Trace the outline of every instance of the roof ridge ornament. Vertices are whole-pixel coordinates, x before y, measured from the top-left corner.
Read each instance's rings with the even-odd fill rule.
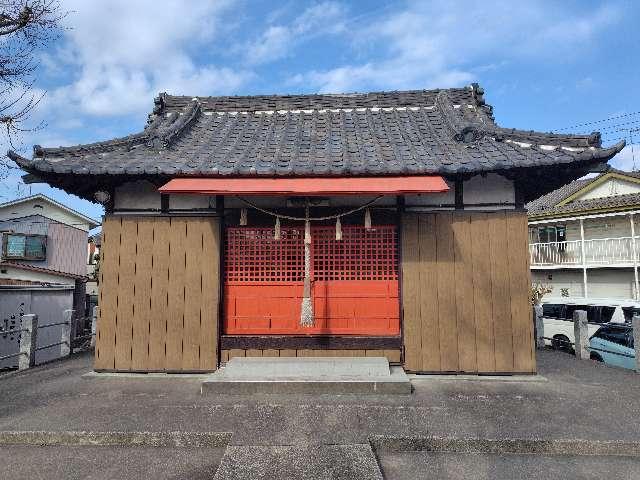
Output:
[[[184,108],[182,114],[176,114],[173,112],[162,120],[166,120],[157,124],[156,128],[150,129],[147,145],[151,146],[156,149],[167,148],[197,120],[201,114],[201,105],[198,99],[194,98],[191,103]]]
[[[435,106],[440,112],[446,124],[453,133],[453,137],[457,142],[468,143],[476,142],[480,140],[493,129],[489,130],[480,122],[475,122],[462,118],[462,115],[457,112],[446,91],[440,91],[436,97]]]

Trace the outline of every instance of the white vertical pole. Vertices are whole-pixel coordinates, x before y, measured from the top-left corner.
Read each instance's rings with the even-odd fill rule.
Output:
[[[580,220],[580,226],[581,248],[582,265],[583,273],[583,288],[584,298],[588,298],[587,276],[586,255],[585,249],[584,226],[584,222],[582,218]]]
[[[21,322],[21,333],[19,346],[21,355],[19,356],[18,367],[19,370],[27,369],[35,365],[35,358],[37,343],[38,317],[34,314],[22,315]]]
[[[71,351],[71,343],[72,337],[71,333],[72,329],[72,323],[74,316],[75,310],[70,309],[68,310],[64,310],[63,315],[63,321],[66,322],[61,325],[61,357],[65,357],[69,355]]]
[[[632,250],[634,273],[634,299],[638,299],[640,295],[639,287],[638,268],[638,255],[636,247],[635,227],[634,222],[634,215],[632,212],[629,216],[630,222],[632,242]]]

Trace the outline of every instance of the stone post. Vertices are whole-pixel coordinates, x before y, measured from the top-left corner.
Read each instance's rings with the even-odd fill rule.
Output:
[[[640,315],[634,315],[632,321],[633,332],[635,355],[635,368],[636,372],[640,373]]]
[[[91,334],[91,342],[90,344],[91,348],[95,348],[96,342],[97,326],[97,322],[99,314],[99,306],[94,306],[92,311]]]
[[[585,360],[590,358],[590,353],[588,349],[589,345],[587,316],[587,312],[582,310],[577,310],[573,312],[575,346],[575,354],[577,358]]]
[[[37,339],[38,323],[38,316],[33,314],[22,315],[21,322],[21,330],[19,349],[20,347],[20,354],[18,358],[18,369],[21,370],[27,369],[35,365],[35,359]]]
[[[63,315],[63,322],[61,332],[61,357],[65,357],[69,355],[71,351],[71,340],[72,323],[75,311],[71,309],[69,310],[64,310]]]
[[[533,309],[534,321],[535,328],[536,334],[536,348],[545,348],[544,332],[543,313],[543,309],[542,305],[535,305]]]

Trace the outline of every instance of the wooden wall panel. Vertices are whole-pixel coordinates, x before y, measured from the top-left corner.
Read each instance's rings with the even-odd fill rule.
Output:
[[[170,218],[170,228],[168,241],[170,245],[169,267],[168,302],[167,314],[166,354],[167,370],[180,370],[182,365],[184,323],[185,304],[186,256],[185,240],[187,220],[179,218]]]
[[[449,212],[438,215],[435,229],[437,246],[436,255],[432,261],[437,264],[436,268],[438,317],[438,325],[439,331],[437,335],[439,339],[440,351],[440,371],[454,372],[459,370],[458,353],[458,343],[457,316],[455,296],[455,259],[454,255],[455,245],[453,234],[453,215]]]
[[[513,358],[511,304],[511,295],[509,271],[510,267],[508,254],[507,233],[507,223],[504,216],[492,215],[488,217],[488,226],[490,242],[491,286],[491,294],[493,334],[495,347],[495,372],[509,372],[514,371]]]
[[[120,370],[131,370],[131,355],[133,331],[133,322],[134,310],[133,306],[135,283],[135,260],[137,233],[137,222],[123,221],[120,233],[120,262],[118,272],[117,303],[116,316],[115,360],[115,369]]]
[[[217,367],[220,235],[218,219],[208,217],[108,217],[103,224],[103,255],[100,291],[100,309],[95,368],[99,370],[134,371],[212,371]]]
[[[458,332],[459,371],[472,372],[477,371],[476,337],[475,315],[473,294],[473,277],[469,274],[468,267],[472,261],[470,217],[457,215],[453,218],[452,229],[453,237],[459,240],[454,242],[455,272],[455,293],[456,321]]]
[[[152,219],[138,219],[137,226],[136,253],[134,279],[134,294],[132,330],[133,329],[131,370],[148,369],[149,359],[149,341],[151,313],[151,293],[153,252],[153,230],[154,224]]]
[[[202,289],[200,317],[201,321],[199,346],[200,350],[200,362],[199,369],[204,370],[213,370],[217,367],[218,329],[218,307],[220,300],[219,277],[220,267],[221,235],[219,224],[204,218],[200,222],[202,237],[202,249],[199,264],[202,275]]]
[[[441,356],[439,332],[439,319],[438,286],[437,277],[433,272],[438,268],[437,261],[437,248],[436,225],[434,216],[420,216],[419,221],[417,245],[416,249],[419,253],[419,263],[418,267],[419,275],[418,280],[414,287],[417,291],[416,297],[419,301],[417,311],[422,321],[415,327],[420,336],[416,344],[420,346],[422,350],[418,356],[422,359],[422,368],[439,372],[441,368]],[[403,282],[403,289],[411,280],[407,278],[407,282]],[[406,339],[411,337],[407,332]]]
[[[202,275],[199,264],[204,255],[202,243],[202,222],[196,220],[186,223],[185,260],[184,303],[183,334],[183,347],[182,370],[198,370],[200,362],[200,339],[201,321],[200,317],[203,297],[202,286]]]
[[[418,288],[420,281],[420,253],[418,240],[419,236],[419,223],[420,217],[416,215],[406,215],[403,226],[402,243],[402,284],[403,296],[412,300],[403,304],[404,318],[402,326],[405,346],[405,354],[404,361],[407,369],[414,371],[422,370],[422,349],[420,301],[420,292],[423,290]]]
[[[533,347],[533,330],[528,299],[530,281],[527,251],[527,221],[525,212],[498,211],[494,212],[451,212],[416,214],[412,213],[403,215],[403,247],[402,258],[404,365],[407,370],[417,372],[535,373],[535,359]]]
[[[495,372],[495,352],[493,332],[493,321],[491,303],[491,267],[489,254],[490,250],[490,239],[488,229],[488,214],[476,214],[470,218],[472,258],[471,262],[471,272],[473,284],[473,296],[476,331],[477,372]]]
[[[115,369],[115,344],[116,322],[117,294],[119,261],[121,218],[107,217],[103,220],[102,229],[101,266],[99,288],[99,318],[97,324],[95,358],[95,369]]]
[[[169,273],[169,256],[170,244],[168,240],[171,226],[169,217],[153,219],[152,262],[150,306],[151,305],[149,332],[149,344],[148,369],[152,371],[164,371],[166,367],[166,345]]]

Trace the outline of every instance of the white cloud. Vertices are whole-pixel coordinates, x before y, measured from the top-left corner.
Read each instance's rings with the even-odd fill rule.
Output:
[[[367,54],[368,61],[364,63],[351,63],[323,71],[314,70],[294,77],[291,82],[311,86],[320,91],[357,90],[375,88],[427,88],[433,86],[450,86],[463,84],[474,78],[475,65],[500,62],[510,58],[523,59],[530,61],[553,62],[588,46],[589,42],[598,31],[616,21],[621,14],[611,7],[605,7],[584,13],[567,6],[541,1],[525,3],[502,0],[489,5],[485,2],[459,2],[441,1],[412,3],[406,9],[351,29],[353,47]]]
[[[328,1],[310,7],[305,10],[288,25],[271,25],[266,28],[259,38],[249,43],[245,48],[247,61],[252,64],[265,64],[285,57],[291,54],[293,48],[303,40],[326,34],[336,34],[344,31],[344,21],[346,10],[341,4],[332,1]]]
[[[49,107],[55,109],[70,108],[82,113],[99,116],[142,113],[149,110],[151,99],[160,91],[194,94],[229,94],[242,85],[252,76],[248,71],[235,71],[228,68],[195,61],[196,56],[214,48],[216,38],[222,28],[220,17],[227,13],[232,5],[230,0],[211,2],[190,2],[187,7],[184,2],[176,0],[163,1],[161,5],[152,0],[89,2],[78,0],[66,0],[63,6],[73,12],[67,17],[71,27],[65,34],[66,43],[58,52],[57,61],[74,73],[73,81],[50,92]],[[51,58],[47,58],[45,66],[52,64]]]

